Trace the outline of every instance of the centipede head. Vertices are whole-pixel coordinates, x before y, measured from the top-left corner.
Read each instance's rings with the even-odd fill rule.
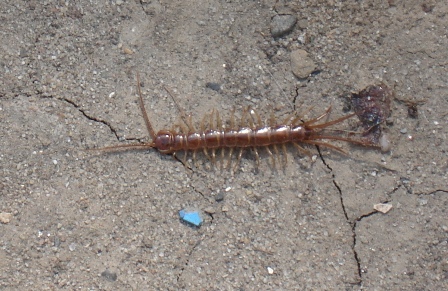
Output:
[[[174,142],[175,132],[168,130],[160,130],[155,137],[154,146],[152,146],[162,153],[166,154],[174,152],[173,151],[172,146]]]

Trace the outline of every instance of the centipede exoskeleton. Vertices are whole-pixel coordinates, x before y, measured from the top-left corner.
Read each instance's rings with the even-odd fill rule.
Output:
[[[151,141],[143,143],[111,146],[99,149],[104,151],[157,149],[161,154],[171,154],[175,155],[179,152],[185,152],[182,161],[186,162],[187,154],[192,153],[193,161],[196,161],[196,153],[201,152],[215,165],[218,154],[222,159],[222,166],[227,157],[226,167],[230,167],[232,158],[235,152],[237,157],[235,168],[239,164],[245,149],[252,149],[255,155],[258,166],[259,160],[259,149],[264,148],[270,157],[275,168],[275,161],[274,154],[278,154],[282,150],[285,164],[286,160],[286,144],[293,144],[302,154],[311,155],[309,151],[301,146],[305,144],[326,147],[345,154],[343,149],[328,142],[332,140],[342,141],[367,146],[373,146],[364,141],[341,135],[342,130],[329,129],[329,127],[339,124],[355,115],[351,114],[332,120],[325,120],[329,115],[331,107],[319,116],[305,122],[295,114],[288,115],[279,125],[272,114],[267,122],[263,123],[259,114],[249,107],[244,109],[238,123],[233,109],[229,122],[223,122],[218,111],[214,110],[209,114],[205,115],[200,123],[199,128],[194,127],[191,116],[184,116],[183,123],[177,125],[180,129],[163,129],[156,133],[148,117],[144,104],[141,89],[139,76],[137,73],[137,90],[139,97],[139,103],[142,113]]]

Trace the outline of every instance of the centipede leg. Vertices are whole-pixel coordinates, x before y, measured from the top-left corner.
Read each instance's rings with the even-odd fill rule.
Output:
[[[217,130],[221,131],[221,132],[223,131],[223,127],[221,118],[220,117],[218,109],[216,112],[216,126]],[[224,147],[220,149],[221,156],[220,169],[222,170],[224,166],[225,158],[225,149]]]
[[[276,164],[274,156],[271,151],[269,147],[267,146],[266,145],[266,150],[268,153],[270,157],[272,165],[274,169],[276,168]]]
[[[287,152],[286,145],[284,144],[282,144],[282,147],[284,159],[283,158],[284,164],[284,168],[286,168],[287,164]]]
[[[258,151],[256,147],[253,147],[253,150],[255,154],[256,160],[256,165],[258,171],[260,164],[260,159]]]
[[[243,111],[240,121],[240,127],[244,127],[245,126],[245,122],[247,122],[247,116],[248,112],[250,109],[250,107],[248,105]],[[234,171],[236,171],[238,166],[240,163],[242,156],[243,150],[245,149],[241,148],[240,149],[237,157],[237,161],[234,167]],[[231,157],[231,156],[232,155],[228,156]],[[231,150],[233,149],[232,147]]]
[[[191,168],[191,167],[188,162],[187,157],[188,152],[186,151],[184,151],[183,160],[184,165]]]
[[[295,115],[295,113],[292,113],[290,114],[284,119],[283,124],[294,124],[290,122],[292,121],[291,120]]]
[[[272,128],[273,127],[276,125],[276,121],[275,116],[273,111],[270,112],[269,124]]]
[[[246,121],[247,121],[247,116],[248,110],[251,108],[249,107],[248,107],[244,109],[242,114],[241,116],[240,123],[240,127],[243,127],[244,126]]]
[[[339,152],[345,155],[348,155],[347,152],[346,152],[341,148],[328,143],[314,140],[311,140],[307,141],[302,141],[305,143],[311,144],[324,147],[330,148]]]
[[[260,115],[254,110],[252,109],[250,112],[251,115],[253,120],[257,122],[257,126],[261,127],[262,126],[263,126]],[[255,120],[254,118],[255,115]]]
[[[240,152],[239,150],[237,161],[234,167],[234,171],[235,173],[240,163],[242,156],[243,152],[243,148],[240,148]]]
[[[179,123],[179,128],[182,133],[188,133],[188,126],[182,123]]]
[[[313,156],[312,155],[312,153],[298,144],[297,143],[293,143],[293,144],[298,150],[300,152],[308,156],[309,157]]]
[[[214,167],[216,164],[216,150],[214,147],[212,150],[212,156],[211,154],[212,159],[212,163]]]
[[[230,124],[230,129],[233,130],[235,129],[235,118],[234,114],[235,112],[235,108],[233,107],[231,111]]]
[[[298,125],[298,122],[301,121],[301,117],[299,116],[298,116],[294,118],[291,123],[293,125]]]
[[[273,147],[274,151],[276,155],[276,156],[280,156],[280,155],[277,145],[274,144]]]
[[[331,111],[332,107],[330,106],[323,114],[313,119],[309,120],[305,122],[306,125],[310,125],[317,122],[326,117],[328,117]]]
[[[231,164],[233,152],[233,148],[231,148],[229,149],[228,162],[226,168],[230,168],[229,169],[231,168]]]
[[[200,126],[200,131],[203,132],[205,131],[205,123],[207,116],[206,114],[201,121]]]
[[[198,168],[199,168],[199,166],[197,162],[196,156],[197,150],[194,150],[192,156],[193,162],[195,167]]]
[[[256,127],[255,125],[256,119],[255,121],[254,115],[256,115],[256,113],[253,109],[249,108],[248,109],[250,116],[250,118],[248,118],[249,127],[251,128],[255,128]],[[259,166],[259,155],[256,147],[252,147],[252,149],[255,155],[256,159],[256,166],[258,172]],[[261,119],[260,122],[261,124]]]
[[[206,148],[204,148],[203,151],[204,155],[208,158],[208,160],[212,162],[212,163],[214,167],[214,163]]]
[[[186,121],[187,125],[191,132],[196,132],[195,128],[193,124],[191,115],[188,115],[188,117]]]
[[[220,166],[221,171],[224,167],[225,159],[225,148],[221,148],[220,150],[221,154],[220,161],[221,159]]]

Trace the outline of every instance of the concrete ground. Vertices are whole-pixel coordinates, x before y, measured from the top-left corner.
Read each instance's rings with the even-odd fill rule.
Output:
[[[81,0],[77,1],[3,0],[0,4],[0,67],[0,290],[448,290],[448,155],[448,2],[440,0],[340,1],[217,1]],[[136,95],[136,73],[140,74],[147,112],[156,129],[170,128],[179,121],[180,112],[163,86],[170,88],[179,106],[197,122],[215,107],[226,121],[234,107],[238,116],[248,104],[266,118],[273,111],[279,123],[295,107],[303,110],[305,119],[319,115],[332,104],[331,119],[350,113],[349,94],[382,81],[395,91],[390,120],[383,125],[393,142],[391,152],[336,142],[348,152],[347,156],[322,147],[305,146],[315,156],[311,159],[290,147],[286,166],[272,166],[269,155],[262,149],[258,170],[253,152],[244,153],[237,172],[210,168],[211,163],[202,155],[198,155],[199,168],[188,169],[180,162],[155,150],[109,153],[85,150],[149,140]],[[305,50],[315,67],[307,78],[299,79],[293,75],[290,62],[292,50]],[[272,18],[278,14],[298,18],[292,30],[275,39],[271,34]],[[186,207],[201,211],[205,222],[199,229],[180,222],[178,211]],[[392,209],[384,214],[373,209],[376,203],[392,204]],[[349,130],[357,126],[355,117],[335,128]],[[418,116],[408,114],[416,107]]]

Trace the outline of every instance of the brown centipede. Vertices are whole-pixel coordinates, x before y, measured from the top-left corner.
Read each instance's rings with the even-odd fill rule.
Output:
[[[377,146],[354,138],[333,134],[342,131],[328,128],[354,116],[356,114],[351,114],[332,120],[322,121],[330,114],[331,106],[319,116],[307,121],[302,121],[300,117],[293,114],[285,118],[281,124],[277,124],[272,114],[267,125],[263,123],[259,114],[249,107],[244,109],[238,125],[232,110],[228,126],[222,121],[218,111],[214,110],[203,118],[197,131],[191,120],[191,115],[184,119],[184,124],[179,125],[179,132],[174,129],[162,129],[156,133],[148,117],[144,104],[141,89],[139,76],[137,73],[137,90],[139,97],[139,103],[148,133],[151,141],[137,144],[116,145],[97,149],[103,151],[132,150],[137,149],[142,150],[154,148],[163,154],[171,154],[176,155],[177,152],[184,152],[184,157],[182,161],[186,162],[186,154],[191,152],[195,162],[197,152],[202,151],[207,158],[215,165],[217,150],[221,150],[221,156],[224,162],[225,155],[223,151],[228,150],[228,168],[231,163],[231,159],[235,150],[238,149],[236,167],[240,162],[244,149],[250,148],[254,151],[258,165],[259,159],[258,149],[265,148],[275,167],[275,161],[271,148],[278,155],[280,146],[282,150],[285,164],[286,162],[286,144],[292,144],[301,152],[311,156],[309,151],[300,145],[307,144],[325,147],[344,153],[343,149],[328,142],[332,140],[342,141],[367,146]],[[327,131],[335,132],[329,135]],[[165,88],[170,95],[169,90]]]

